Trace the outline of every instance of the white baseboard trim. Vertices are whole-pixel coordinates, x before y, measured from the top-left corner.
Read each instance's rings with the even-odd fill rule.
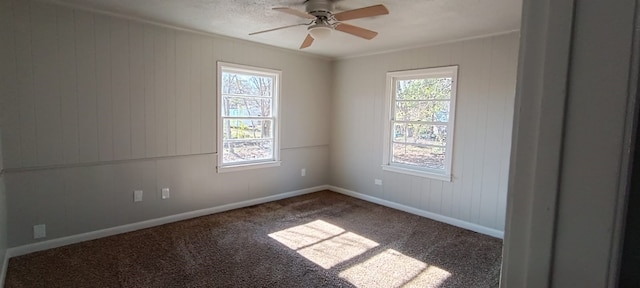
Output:
[[[199,210],[192,211],[144,221],[88,232],[45,241],[11,248],[8,249],[5,256],[5,263],[3,269],[5,269],[9,258],[77,243],[115,235],[175,222],[230,210],[246,207],[278,200],[329,189],[328,185],[323,185],[289,192],[270,196],[238,202]],[[1,275],[0,283],[4,281],[4,274]]]
[[[502,239],[504,238],[504,231],[486,227],[476,224],[427,211],[397,203],[371,196],[335,186],[329,185],[328,189],[342,194],[363,200],[381,205],[406,212],[455,226],[476,232],[490,236]]]

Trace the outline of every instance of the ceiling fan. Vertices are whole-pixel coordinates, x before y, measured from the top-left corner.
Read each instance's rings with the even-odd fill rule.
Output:
[[[330,35],[332,30],[336,30],[369,40],[374,38],[378,34],[377,32],[342,22],[348,20],[370,17],[389,14],[389,12],[385,6],[381,4],[341,12],[333,14],[335,0],[307,0],[305,3],[305,12],[287,7],[280,7],[272,8],[273,10],[293,15],[310,20],[310,23],[295,24],[251,33],[248,35],[254,35],[262,33],[304,25],[308,26],[308,33],[299,49],[310,47],[314,40],[326,38]]]

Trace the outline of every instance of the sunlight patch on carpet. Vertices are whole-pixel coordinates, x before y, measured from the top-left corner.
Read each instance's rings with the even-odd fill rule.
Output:
[[[339,273],[341,277],[358,287],[439,287],[445,280],[451,276],[451,273],[413,258],[405,255],[393,249],[388,249],[364,261]]]
[[[302,256],[322,267],[328,269],[338,264],[353,258],[379,245],[378,243],[354,233],[345,230],[339,227],[321,220],[317,220],[306,224],[297,226],[269,234],[270,237],[278,241],[284,245],[296,251]]]

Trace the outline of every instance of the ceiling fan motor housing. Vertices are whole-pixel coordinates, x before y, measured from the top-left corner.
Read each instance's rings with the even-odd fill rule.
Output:
[[[305,7],[306,12],[314,16],[322,18],[327,18],[331,16],[331,11],[333,11],[334,7],[334,5],[332,1],[328,0],[310,0],[306,2],[306,9]]]

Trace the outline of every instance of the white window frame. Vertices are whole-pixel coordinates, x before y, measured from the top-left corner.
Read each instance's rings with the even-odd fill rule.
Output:
[[[450,66],[420,69],[389,72],[387,74],[387,89],[385,105],[385,117],[383,150],[384,152],[382,169],[388,171],[416,176],[429,178],[451,182],[452,176],[452,167],[455,118],[457,87],[458,65]],[[396,81],[403,80],[432,78],[451,77],[453,81],[450,105],[449,118],[447,124],[447,141],[445,145],[445,154],[444,169],[433,169],[418,167],[413,165],[397,163],[392,162],[393,152],[391,151],[394,137],[392,137],[395,110],[396,96]]]
[[[250,66],[246,65],[217,61],[217,160],[217,169],[218,173],[240,171],[244,170],[261,168],[276,167],[281,165],[280,156],[280,131],[279,102],[281,91],[282,72],[278,70]],[[241,74],[247,74],[273,78],[272,116],[264,118],[270,118],[273,122],[273,157],[269,159],[264,159],[231,163],[223,163],[224,131],[223,129],[224,119],[228,117],[223,115],[222,86],[222,72],[229,71]]]

